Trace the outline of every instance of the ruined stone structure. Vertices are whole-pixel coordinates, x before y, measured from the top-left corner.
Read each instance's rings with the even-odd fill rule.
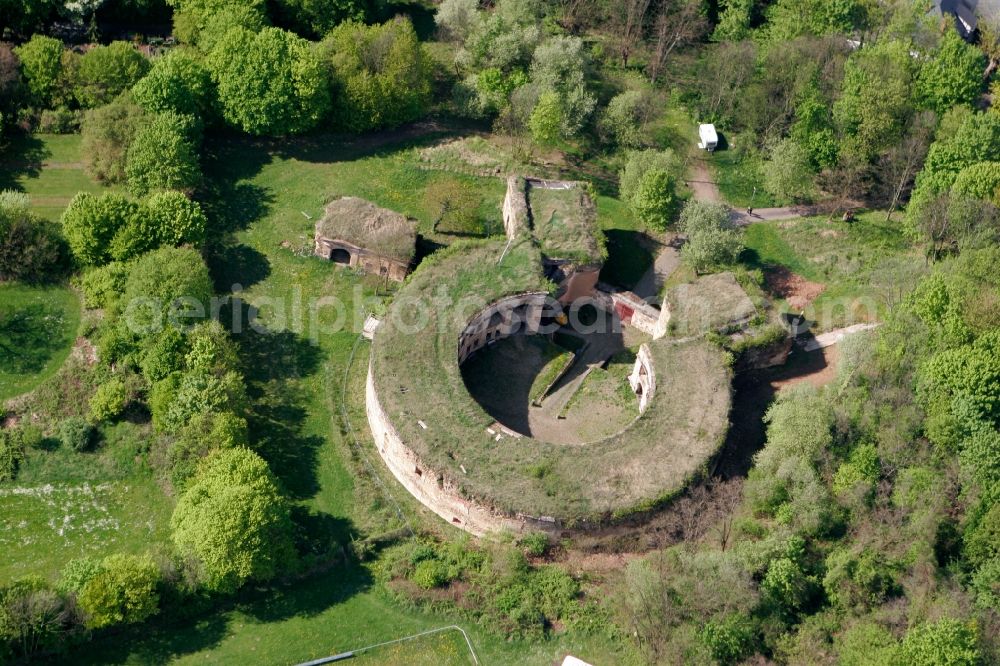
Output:
[[[326,207],[323,218],[315,224],[314,254],[330,261],[359,269],[397,281],[403,281],[408,273],[415,253],[416,225],[399,213],[378,207],[371,203],[355,197],[341,197],[330,202]]]
[[[544,291],[510,296],[494,302],[472,317],[460,336],[458,343],[458,363],[462,363],[472,354],[488,344],[515,334],[534,334],[539,332],[543,317],[555,317],[562,310]]]
[[[533,236],[540,246],[543,254],[543,269],[547,278],[559,286],[555,296],[564,305],[594,294],[602,264],[599,237],[600,232],[596,227],[596,208],[580,184],[572,181],[554,181],[510,176],[507,181],[507,190],[502,209],[505,232],[509,240],[524,235]]]
[[[648,344],[643,344],[640,348],[632,372],[628,378],[629,383],[639,402],[640,414],[645,411],[656,389],[656,376],[651,353]]]
[[[513,516],[491,510],[483,504],[463,498],[459,490],[448,476],[425,465],[411,448],[407,447],[383,409],[376,393],[372,369],[370,365],[366,383],[366,413],[373,437],[380,455],[394,476],[412,495],[446,521],[477,536],[481,536],[489,532],[508,531],[519,533],[538,531],[556,534],[561,530],[554,518],[534,517],[521,514]]]

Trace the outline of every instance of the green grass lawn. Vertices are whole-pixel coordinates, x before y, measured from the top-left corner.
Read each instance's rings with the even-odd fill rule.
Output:
[[[60,482],[36,484],[12,483],[0,485],[0,550],[4,555],[0,560],[0,582],[28,574],[41,575],[54,580],[67,561],[84,556],[100,557],[115,552],[141,553],[154,544],[166,540],[172,504],[151,476],[138,476],[121,480],[72,484]]]
[[[920,252],[913,247],[897,221],[885,222],[884,213],[874,212],[860,215],[854,223],[832,222],[824,217],[802,218],[788,221],[755,223],[747,228],[744,261],[750,268],[784,267],[810,281],[823,284],[826,288],[810,306],[823,330],[868,320],[880,320],[885,309],[927,270]]]
[[[155,622],[125,631],[113,637],[98,638],[72,654],[74,664],[206,664],[293,664],[397,639],[432,629],[458,624],[467,631],[481,664],[527,664],[545,666],[560,662],[566,654],[574,654],[594,664],[626,663],[622,654],[610,650],[601,636],[567,636],[539,642],[507,641],[488,634],[483,628],[455,617],[401,608],[372,586],[366,571],[362,568],[344,569],[337,568],[290,588],[263,591],[194,622]],[[422,641],[410,645],[406,651],[378,650],[360,658],[359,663],[373,664],[394,663],[393,657],[406,655],[413,664],[465,664],[458,640],[443,641]]]
[[[77,295],[70,289],[63,287],[36,287],[18,284],[0,284],[0,401],[28,392],[57,371],[70,352],[80,326],[81,306]]]
[[[735,208],[746,208],[752,201],[755,208],[773,207],[779,204],[762,188],[763,177],[761,171],[761,160],[756,157],[743,157],[744,152],[735,150],[718,150],[707,156],[707,161],[715,177],[715,181],[724,200]]]
[[[47,219],[57,221],[74,194],[81,191],[96,193],[107,189],[84,172],[80,134],[64,135],[35,135],[14,137],[0,157],[0,189],[14,189],[23,191],[31,196],[34,211]]]

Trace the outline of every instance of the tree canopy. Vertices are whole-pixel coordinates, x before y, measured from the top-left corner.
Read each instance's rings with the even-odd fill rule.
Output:
[[[180,552],[197,558],[203,564],[207,587],[219,591],[233,591],[248,579],[269,580],[294,557],[291,541],[291,525],[287,506],[266,463],[256,454],[246,448],[235,448],[218,452],[204,461],[177,504],[171,522],[173,540]]]
[[[291,33],[270,26],[257,32],[238,27],[228,31],[211,52],[207,61],[213,80],[217,86],[222,115],[227,123],[250,134],[279,136],[304,132],[315,127],[328,116],[330,109],[330,93],[328,76],[313,45]]]

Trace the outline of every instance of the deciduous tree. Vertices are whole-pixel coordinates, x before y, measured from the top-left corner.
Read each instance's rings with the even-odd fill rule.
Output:
[[[106,46],[98,46],[86,52],[80,60],[76,74],[77,80],[76,97],[82,106],[90,108],[110,102],[121,93],[135,85],[149,71],[150,63],[130,42],[116,41]]]
[[[133,555],[117,554],[106,557],[101,564],[101,569],[84,584],[77,597],[80,607],[85,614],[87,627],[95,629],[114,625],[140,623],[158,612],[159,596],[157,588],[160,578],[159,568],[149,555]]]
[[[289,32],[269,27],[254,33],[243,28],[235,28],[226,33],[213,50],[207,62],[218,91],[223,118],[232,126],[254,135],[280,135],[301,133],[315,127],[328,115],[330,108],[330,94],[328,77],[314,48],[309,42]]]
[[[158,113],[137,130],[128,147],[125,165],[125,173],[129,191],[140,196],[159,189],[173,189],[191,193],[201,182],[201,170],[198,159],[198,146],[193,136],[199,131],[195,126],[196,120],[190,116],[182,116],[173,112]]]
[[[338,93],[334,116],[338,125],[351,131],[360,132],[387,127],[391,128],[415,120],[424,114],[430,101],[430,64],[408,18],[398,18],[380,25],[369,26],[351,21],[341,23],[321,45],[331,66]]]
[[[287,569],[294,558],[289,510],[266,463],[256,454],[246,448],[235,448],[217,452],[205,460],[178,502],[171,520],[172,540],[181,553],[194,557],[202,564],[206,586],[212,590],[232,592],[248,580],[270,580],[282,569]]]

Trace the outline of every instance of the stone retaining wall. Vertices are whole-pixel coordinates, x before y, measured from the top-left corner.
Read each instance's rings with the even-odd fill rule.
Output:
[[[506,531],[521,533],[542,531],[551,534],[558,534],[562,531],[554,519],[517,515],[508,515],[462,497],[456,484],[443,474],[425,466],[414,452],[405,445],[382,408],[376,392],[371,364],[369,364],[366,386],[366,414],[378,452],[396,479],[419,501],[449,523],[477,536],[482,536],[490,532]]]
[[[518,333],[533,334],[539,331],[543,313],[553,317],[561,312],[561,307],[544,292],[532,292],[503,298],[491,304],[472,317],[459,337],[458,344],[458,359],[460,365],[472,354],[490,343]]]

